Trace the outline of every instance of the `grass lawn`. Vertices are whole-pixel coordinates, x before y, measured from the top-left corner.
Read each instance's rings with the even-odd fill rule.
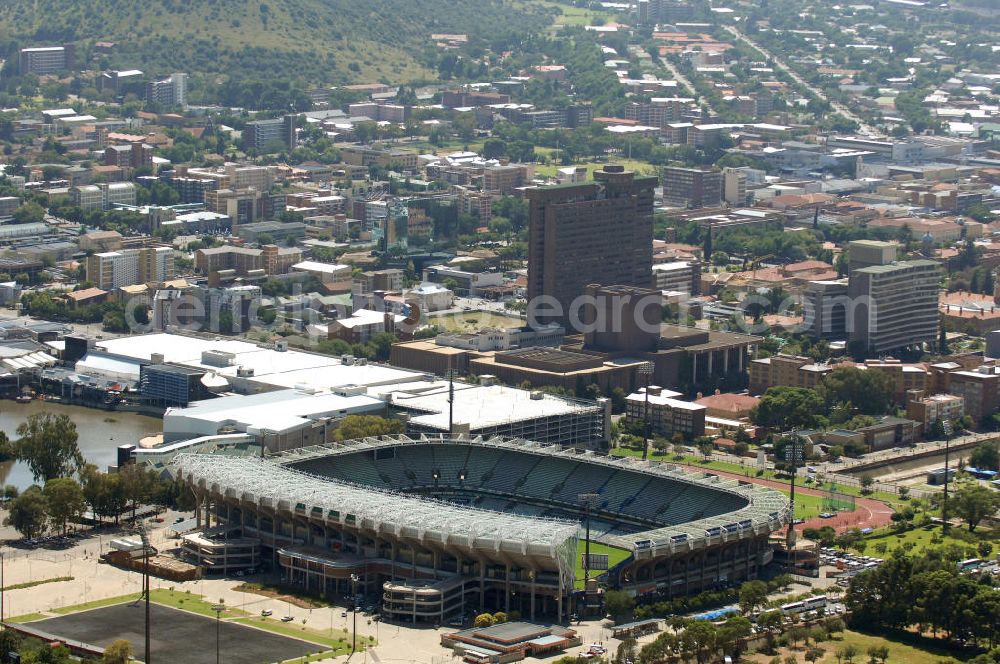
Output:
[[[25,623],[43,619],[48,617],[40,613],[30,613],[23,615],[5,618],[5,622],[16,623]]]
[[[889,652],[888,662],[912,664],[937,664],[946,658],[969,659],[968,655],[948,649],[943,643],[916,636],[910,637],[893,635],[884,637],[847,630],[831,640],[822,641],[816,645],[824,651],[824,656],[817,660],[818,664],[839,664],[836,653],[847,645],[853,646],[859,651],[853,662],[859,663],[868,661],[867,651],[871,647],[887,647]],[[783,647],[778,650],[779,657],[782,661],[788,656],[792,656],[801,662],[805,648],[800,644],[794,649]],[[757,664],[765,664],[772,661],[772,656],[761,653],[754,653],[744,656],[743,660]]]
[[[53,609],[51,612],[62,615],[119,604],[139,599],[140,593],[133,593],[133,594],[101,599],[70,606]]]
[[[873,646],[885,646],[889,648],[889,656],[888,661],[901,662],[908,664],[936,664],[944,658],[955,657],[960,653],[929,641],[915,637],[913,643],[908,643],[904,641],[847,630],[843,635],[843,640],[831,642],[823,659],[819,660],[821,664],[828,664],[837,661],[835,655],[838,649],[849,644],[855,646],[860,654],[858,660],[867,659],[867,649]]]
[[[323,630],[314,630],[293,622],[283,623],[276,618],[255,617],[238,618],[232,622],[259,628],[277,634],[307,641],[321,645],[334,652],[324,652],[325,657],[333,657],[350,652],[351,641],[349,633],[344,629]],[[359,636],[358,643],[360,649],[362,644],[371,645],[373,641],[366,643],[364,637]]]
[[[4,589],[7,591],[29,588],[45,584],[59,582],[75,580],[73,576],[63,576],[61,577],[56,577],[32,581],[5,586]]]
[[[150,597],[152,602],[173,608],[184,610],[214,618],[217,614],[212,608],[215,604],[207,600],[202,596],[170,589],[152,589]],[[231,606],[221,613],[221,618],[234,618],[248,615],[245,611]]]
[[[438,326],[450,331],[465,332],[473,332],[487,326],[506,327],[520,327],[525,325],[525,321],[517,317],[483,311],[470,311],[436,316],[428,316],[427,322]]]
[[[899,534],[892,532],[888,529],[882,529],[865,538],[868,551],[873,551],[875,546],[881,543],[886,543],[886,555],[908,543],[912,543],[914,552],[930,547],[951,544],[973,549],[981,542],[1000,543],[1000,532],[996,531],[984,530],[982,526],[972,533],[975,539],[968,541],[961,539],[950,534],[946,537],[942,537],[942,530],[940,524],[916,528]],[[957,529],[953,527],[950,532],[954,533]],[[967,528],[963,528],[964,534],[968,533]],[[978,557],[977,553],[972,557]]]
[[[212,609],[213,603],[205,600],[202,596],[174,590],[153,588],[150,597],[152,602],[173,608],[189,611],[201,615],[214,618],[216,614]],[[140,596],[139,592],[127,595],[102,599],[75,605],[53,609],[53,613],[64,615],[138,600]],[[220,614],[225,618],[232,618],[246,616],[246,612],[236,608],[228,608]]]
[[[627,550],[592,541],[590,544],[590,550],[591,554],[608,554],[609,560],[609,568],[612,568],[619,563],[628,558],[631,553]],[[576,589],[584,589],[584,578],[583,557],[586,547],[586,542],[581,539],[578,543],[576,559]],[[602,572],[595,570],[591,570],[591,576],[597,576]]]

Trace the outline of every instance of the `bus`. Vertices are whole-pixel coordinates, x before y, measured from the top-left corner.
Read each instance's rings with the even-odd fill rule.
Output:
[[[781,608],[782,613],[786,615],[796,614],[800,614],[813,611],[818,611],[826,606],[827,601],[825,596],[816,596],[803,600],[783,605]]]

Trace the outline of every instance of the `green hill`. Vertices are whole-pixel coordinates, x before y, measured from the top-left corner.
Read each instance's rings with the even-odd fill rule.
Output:
[[[122,68],[138,68],[157,75],[179,70],[194,74],[223,74],[252,79],[282,78],[310,82],[341,83],[380,80],[393,83],[434,78],[431,33],[463,33],[491,40],[507,34],[541,30],[551,24],[555,11],[549,4],[512,0],[159,0],[153,3],[130,0],[8,0],[0,4],[0,47],[10,58],[19,47],[72,41],[78,45],[80,61],[91,57],[90,46],[97,40],[116,42],[116,51],[98,64]]]

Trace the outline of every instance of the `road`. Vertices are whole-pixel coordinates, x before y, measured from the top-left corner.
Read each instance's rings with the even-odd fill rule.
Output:
[[[820,89],[809,84],[792,68],[779,58],[732,26],[724,26],[732,35],[763,54],[780,69],[787,73],[798,86],[814,95],[820,99],[829,103],[834,111],[855,122],[859,125],[859,134],[874,136],[881,135],[875,128],[865,122],[856,114],[839,102],[828,99],[825,93]]]
[[[683,74],[679,70],[667,57],[662,57],[661,61],[665,67],[669,70],[674,79],[687,88],[689,94],[690,94],[694,97],[699,97],[697,90],[690,80]],[[709,106],[707,99],[702,98],[697,101],[705,106]]]

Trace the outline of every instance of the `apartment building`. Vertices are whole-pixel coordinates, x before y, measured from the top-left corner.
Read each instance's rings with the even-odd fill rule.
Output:
[[[259,249],[248,248],[225,245],[226,246],[201,249],[195,252],[195,269],[200,274],[207,275],[231,270],[238,276],[245,276],[257,271],[263,271],[263,275],[287,274],[294,265],[302,261],[302,251],[297,248],[278,247],[277,245],[266,245]]]
[[[907,393],[907,399],[906,410],[908,419],[921,423],[923,432],[929,433],[936,422],[954,421],[963,417],[965,413],[964,404],[964,399],[960,396],[949,394],[939,394],[927,395],[921,390],[913,390]]]
[[[686,111],[692,106],[694,99],[677,97],[671,98],[657,98],[653,97],[648,103],[632,102],[627,105],[624,110],[624,117],[629,120],[634,120],[640,125],[662,128],[671,123],[681,122]]]
[[[358,146],[348,146],[341,149],[341,157],[343,162],[349,165],[367,167],[376,166],[384,168],[397,168],[405,170],[414,170],[417,166],[417,152],[395,149],[380,149]]]
[[[827,364],[819,364],[810,358],[779,353],[771,357],[752,360],[749,364],[749,390],[751,394],[763,394],[768,388],[778,386],[813,388],[817,386],[827,374],[832,371],[833,367]]]
[[[187,73],[173,73],[170,77],[161,80],[148,82],[146,89],[146,99],[148,103],[166,107],[186,107]]]
[[[994,366],[983,366],[973,370],[952,371],[948,375],[948,393],[963,398],[965,413],[978,422],[1000,410],[1000,369]]]
[[[69,188],[70,198],[74,205],[86,210],[109,210],[118,205],[125,205],[132,206],[136,205],[136,191],[135,184],[128,182],[115,182],[111,183],[99,183],[95,185],[83,185]]]
[[[625,417],[628,424],[644,425],[647,421],[652,433],[669,439],[678,432],[688,440],[705,434],[706,407],[695,403],[681,400],[681,393],[669,391],[656,386],[649,386],[629,395],[626,399],[626,408]]]
[[[285,149],[290,150],[294,149],[296,145],[296,115],[288,114],[280,118],[247,122],[243,132],[243,143],[245,148],[260,151],[272,145],[281,144]]]
[[[260,192],[269,192],[274,184],[276,169],[272,166],[240,166],[231,162],[220,169],[206,168],[188,168],[178,167],[175,172],[176,177],[187,177],[213,181],[217,184],[216,189],[254,189]]]
[[[41,75],[51,74],[73,69],[75,65],[75,47],[71,43],[61,46],[22,48],[19,53],[19,74],[22,76],[30,74]]]
[[[133,249],[124,249],[117,251],[96,253],[87,257],[86,268],[87,280],[102,290],[111,290],[122,287],[153,282],[162,282],[173,278],[175,274],[173,249],[167,247],[148,247]]]
[[[245,189],[221,189],[204,192],[205,205],[207,210],[218,214],[224,214],[232,219],[234,231],[236,226],[251,223],[265,218],[265,199],[260,190],[249,188]]]
[[[665,205],[676,207],[693,208],[716,207],[721,204],[723,179],[721,171],[707,169],[676,167],[665,167],[663,171],[663,200]]]
[[[861,343],[873,353],[882,353],[901,348],[936,342],[939,326],[938,294],[940,287],[940,266],[935,261],[921,259],[861,268],[853,271],[849,276],[848,295],[855,304],[853,327],[850,334],[851,342]]]
[[[104,157],[105,165],[123,168],[137,169],[146,168],[152,169],[153,163],[153,150],[151,146],[140,143],[133,143],[128,145],[113,145],[105,148]]]
[[[679,261],[657,264],[652,266],[653,286],[656,290],[681,292],[693,295],[700,294],[700,280],[701,274],[700,261],[694,260],[692,261]]]
[[[483,171],[483,190],[497,193],[504,196],[512,195],[517,188],[529,185],[534,175],[533,165],[525,164],[510,164],[506,165],[487,166]]]

